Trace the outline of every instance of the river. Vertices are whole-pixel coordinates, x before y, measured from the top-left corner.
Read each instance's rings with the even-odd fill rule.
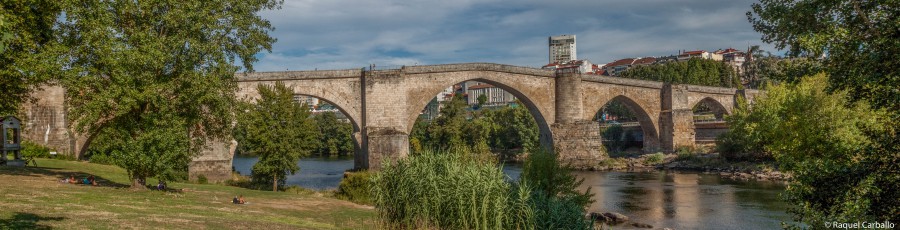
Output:
[[[707,174],[692,172],[653,171],[637,172],[612,172],[576,171],[576,176],[586,179],[581,189],[591,188],[595,201],[588,209],[592,212],[617,212],[627,215],[634,221],[653,225],[656,229],[665,227],[677,229],[780,229],[782,221],[789,222],[790,216],[785,212],[789,205],[779,200],[778,194],[785,189],[783,184],[775,182],[753,182],[739,181],[723,178],[715,174]],[[335,158],[312,157],[303,159],[299,162],[300,172],[287,178],[287,184],[320,190],[337,188],[344,171],[353,167],[353,157]],[[257,161],[256,157],[237,156],[234,160],[234,169],[248,176],[253,164]],[[503,167],[504,172],[515,180],[521,172],[521,166],[509,164]],[[615,229],[630,229],[629,226],[616,226]]]

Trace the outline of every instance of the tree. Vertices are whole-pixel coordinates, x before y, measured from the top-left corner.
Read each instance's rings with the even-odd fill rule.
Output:
[[[488,98],[487,98],[486,94],[482,94],[477,97],[478,107],[480,108],[486,103]]]
[[[521,149],[525,151],[535,150],[540,146],[539,139],[539,129],[535,120],[527,108],[520,106],[522,102],[517,102],[515,106],[509,106],[493,110],[487,110],[479,120],[484,120],[485,125],[491,125],[485,130],[490,130],[489,139],[490,146],[496,149]],[[478,125],[479,122],[472,122]]]
[[[354,150],[354,145],[351,135],[352,137],[353,128],[351,124],[347,122],[342,122],[338,120],[336,114],[333,112],[326,112],[313,117],[319,133],[318,146],[316,152],[318,154],[331,156],[352,154]]]
[[[434,119],[429,127],[427,146],[435,150],[444,151],[454,147],[464,146],[465,140],[463,129],[467,119],[466,103],[461,94],[455,94],[450,101],[445,102],[444,106],[439,113],[438,117]]]
[[[56,60],[50,55],[42,55],[59,49],[51,45],[53,39],[52,35],[54,23],[61,11],[59,1],[50,1],[26,0],[24,1],[6,1],[0,2],[0,90],[0,115],[13,114],[17,112],[21,104],[30,98],[30,93],[39,85],[50,79],[47,73],[48,69],[61,69],[60,65],[54,63],[50,60]]]
[[[293,91],[278,81],[274,86],[260,84],[257,88],[260,96],[254,103],[243,103],[244,110],[238,116],[237,129],[236,133],[240,133],[237,140],[248,153],[259,156],[259,160],[252,168],[253,179],[259,183],[272,183],[274,192],[278,190],[279,181],[283,181],[288,173],[293,174],[299,170],[297,163],[301,158],[310,155],[318,140],[318,131],[314,122],[310,117],[310,113],[306,104],[297,103],[293,101]]]
[[[136,163],[123,165],[132,177],[134,188],[143,187],[145,178],[160,173],[155,170],[142,170],[135,168],[139,165],[158,164],[152,160],[184,159],[198,152],[212,139],[225,139],[229,134],[236,88],[233,74],[241,68],[233,63],[239,60],[245,70],[252,72],[257,53],[264,49],[269,50],[275,40],[266,33],[272,29],[270,23],[256,15],[260,11],[278,8],[281,1],[222,1],[212,4],[202,1],[155,2],[133,1],[101,1],[93,0],[64,5],[65,17],[54,17],[57,32],[53,34],[54,46],[61,48],[49,59],[64,67],[57,72],[67,90],[68,118],[72,120],[76,131],[86,135],[86,142],[79,156],[83,156],[97,136],[104,133],[112,133],[108,144],[120,147],[112,151],[142,153],[143,155],[127,154],[133,158],[121,160]],[[188,141],[167,140],[178,137]],[[173,158],[159,156],[180,155]]]
[[[868,218],[900,222],[900,200],[896,199],[900,185],[900,145],[897,141],[900,137],[900,117],[900,71],[900,35],[900,10],[900,1],[890,0],[859,1],[855,0],[823,1],[800,0],[763,0],[752,5],[752,11],[747,13],[748,19],[756,31],[763,34],[763,41],[775,44],[778,49],[788,49],[791,56],[805,56],[821,59],[830,83],[828,89],[832,92],[845,92],[851,101],[866,101],[875,108],[886,108],[891,117],[882,129],[867,129],[864,133],[873,143],[852,150],[853,160],[827,166],[829,171],[842,173],[801,174],[797,176],[799,182],[809,185],[804,189],[821,194],[840,194],[844,197],[808,196],[794,196],[792,200],[804,206],[796,214],[801,217],[814,220],[863,214]],[[851,187],[835,187],[834,184],[847,185]],[[824,150],[825,154],[833,150]]]
[[[783,196],[796,205],[791,211],[795,214],[795,219],[815,227],[824,227],[826,222],[877,221],[897,221],[898,202],[896,198],[898,176],[889,166],[878,164],[883,156],[890,156],[895,153],[872,154],[865,150],[889,141],[873,138],[868,132],[883,133],[887,128],[887,113],[883,110],[873,110],[864,102],[849,103],[846,91],[837,91],[830,94],[826,92],[827,79],[823,73],[815,76],[803,78],[795,84],[782,84],[769,87],[765,95],[758,98],[752,108],[742,103],[728,119],[730,131],[722,136],[723,156],[730,158],[774,158],[783,169],[793,173],[794,179]],[[870,168],[873,162],[879,168]]]
[[[900,92],[896,89],[900,82],[900,40],[896,39],[900,34],[900,9],[900,2],[893,0],[858,1],[854,0],[826,1],[800,0],[763,0],[752,5],[752,11],[747,13],[748,19],[756,31],[763,34],[762,40],[768,43],[774,43],[777,49],[788,49],[788,55],[795,56],[824,57],[824,64],[829,76],[831,90],[847,89],[852,100],[869,100],[873,106],[889,108],[893,111],[900,111]]]
[[[652,65],[641,65],[631,68],[620,74],[620,77],[647,80],[660,81],[668,83],[679,84],[687,84],[726,87],[741,87],[739,78],[734,70],[729,64],[713,60],[696,58],[692,58],[685,62],[674,62]]]

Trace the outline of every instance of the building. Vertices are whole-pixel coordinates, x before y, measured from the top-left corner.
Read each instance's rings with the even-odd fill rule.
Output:
[[[571,61],[550,63],[542,67],[542,69],[552,70],[559,71],[570,71],[579,73],[592,74],[596,72],[598,67],[597,65],[594,65],[587,60],[573,60]]]
[[[298,103],[304,103],[308,106],[309,106],[310,111],[312,111],[316,110],[316,109],[319,104],[319,98],[303,95],[296,95],[296,93],[293,97],[294,101]]]
[[[468,97],[467,101],[469,105],[474,105],[478,104],[478,99],[481,95],[485,95],[486,99],[485,103],[481,106],[504,106],[508,104],[516,101],[516,98],[510,93],[502,89],[489,84],[484,83],[476,82],[476,84],[469,85],[466,92],[467,92]]]
[[[722,61],[732,66],[738,74],[743,74],[744,70],[744,63],[748,61],[748,55],[743,51],[738,50],[731,48],[727,48],[729,49],[721,50],[721,49],[714,52],[714,53],[722,55],[723,58]]]
[[[616,76],[621,73],[634,66],[643,65],[649,65],[657,63],[657,58],[651,57],[646,57],[644,58],[629,58],[617,60],[613,62],[607,64],[602,66],[603,75]]]
[[[711,53],[704,50],[697,50],[695,51],[683,51],[679,53],[678,57],[678,61],[686,61],[692,58],[696,58],[709,59],[718,61],[722,61],[723,57],[721,54]]]
[[[560,35],[558,36],[553,36],[549,37],[549,63],[563,63],[571,61],[577,60],[576,41],[576,35]]]

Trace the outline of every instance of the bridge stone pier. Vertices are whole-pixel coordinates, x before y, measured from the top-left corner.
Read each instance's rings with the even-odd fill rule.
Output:
[[[386,162],[407,156],[409,152],[409,135],[417,118],[430,100],[447,87],[465,81],[477,81],[487,83],[503,89],[517,97],[534,117],[539,127],[541,145],[557,154],[561,160],[579,168],[592,168],[607,157],[601,142],[599,124],[592,120],[595,113],[610,101],[620,101],[636,113],[644,136],[644,152],[662,151],[672,152],[680,146],[694,146],[695,127],[691,108],[702,101],[727,114],[731,113],[739,96],[752,100],[757,91],[687,85],[672,85],[659,82],[589,75],[571,72],[558,72],[526,67],[486,63],[467,63],[422,66],[407,66],[397,69],[375,70],[360,69],[237,73],[238,91],[235,96],[245,101],[260,97],[255,87],[260,84],[273,84],[279,81],[292,88],[295,94],[316,97],[335,106],[348,117],[353,127],[353,137],[356,146],[355,167],[363,169],[378,169]],[[216,141],[191,163],[191,178],[203,175],[211,181],[225,180],[230,173],[235,144],[230,141]],[[39,121],[32,125],[43,127],[47,121]],[[28,107],[32,111],[40,111],[39,107]],[[32,134],[25,137],[36,138],[40,135]],[[38,98],[51,96],[38,94]],[[70,136],[61,139],[71,140]]]

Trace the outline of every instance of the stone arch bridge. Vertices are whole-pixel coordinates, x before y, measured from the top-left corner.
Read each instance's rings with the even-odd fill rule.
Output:
[[[236,97],[248,100],[259,97],[256,86],[260,84],[273,84],[279,81],[292,88],[295,94],[317,97],[335,106],[348,117],[353,126],[357,149],[355,163],[356,168],[379,168],[382,161],[387,158],[405,157],[409,151],[408,137],[417,118],[430,100],[446,87],[465,81],[477,81],[492,84],[511,93],[524,103],[539,124],[541,145],[553,148],[563,161],[569,162],[578,167],[591,167],[607,157],[603,149],[597,122],[591,119],[602,106],[613,100],[621,101],[636,114],[644,135],[644,151],[660,151],[671,152],[682,146],[695,146],[695,129],[692,108],[702,101],[729,115],[735,106],[737,97],[742,96],[751,101],[758,92],[754,90],[688,85],[675,85],[659,82],[562,72],[516,66],[486,63],[442,64],[441,65],[407,66],[397,69],[375,70],[360,69],[240,73],[236,74],[239,90]],[[26,117],[31,118],[25,136],[33,141],[50,145],[62,151],[79,149],[79,140],[67,131],[61,89],[50,87],[36,93],[37,101],[26,106]],[[190,168],[192,178],[202,174],[212,181],[229,179],[235,142],[213,142],[209,149],[194,158]]]

